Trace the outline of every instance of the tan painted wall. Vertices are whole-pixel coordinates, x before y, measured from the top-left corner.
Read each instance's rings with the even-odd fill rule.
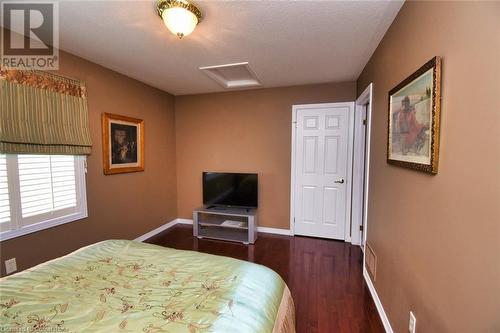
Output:
[[[500,90],[500,3],[430,2],[407,2],[402,9],[357,81],[358,95],[370,82],[374,82],[374,94],[372,131],[368,239],[378,256],[376,288],[395,332],[407,332],[409,310],[415,311],[418,332],[462,332],[467,333],[500,332],[500,142],[499,138],[500,110],[499,96]],[[443,56],[440,172],[434,176],[386,164],[387,99],[388,91],[435,55]]]
[[[355,82],[349,83],[326,84],[255,90],[225,93],[198,95],[175,97],[176,117],[177,168],[178,172],[177,188],[179,217],[192,219],[192,210],[202,204],[202,192],[201,179],[202,171],[257,172],[259,176],[259,226],[289,229],[290,214],[291,133],[292,105],[297,104],[328,102],[353,101],[355,97]]]
[[[89,117],[93,146],[92,154],[88,159],[87,192],[89,218],[6,241],[1,242],[1,262],[15,256],[20,270],[64,254],[90,243],[109,238],[133,239],[177,217],[176,200],[175,129],[173,96],[107,69],[67,53],[61,53],[60,73],[81,79],[87,84]],[[104,176],[102,170],[101,115],[103,111],[145,119],[145,172]],[[0,270],[4,274],[4,264]]]

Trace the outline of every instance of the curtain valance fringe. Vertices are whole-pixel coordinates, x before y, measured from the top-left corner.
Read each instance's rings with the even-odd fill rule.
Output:
[[[66,154],[71,155],[89,155],[91,150],[91,142],[88,115],[85,84],[78,80],[47,72],[14,70],[0,68],[0,153]]]

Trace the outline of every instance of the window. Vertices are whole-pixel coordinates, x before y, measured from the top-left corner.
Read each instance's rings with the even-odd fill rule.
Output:
[[[41,230],[87,217],[85,182],[85,156],[49,155],[0,154],[0,240],[4,240]]]

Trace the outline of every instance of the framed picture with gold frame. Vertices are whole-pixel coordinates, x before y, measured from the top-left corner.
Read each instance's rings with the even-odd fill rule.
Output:
[[[434,174],[438,172],[439,145],[441,82],[441,57],[434,57],[395,87],[389,91],[388,129],[387,148],[387,162],[391,164]]]
[[[108,175],[112,174],[133,172],[144,171],[144,121],[140,119],[108,113],[102,113],[102,134],[103,156],[103,166],[104,174]]]

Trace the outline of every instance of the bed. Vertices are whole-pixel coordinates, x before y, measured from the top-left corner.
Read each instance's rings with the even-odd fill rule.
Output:
[[[230,258],[189,251],[177,250],[128,240],[108,240],[82,248],[68,255],[42,264],[22,272],[0,279],[0,332],[171,332],[189,332],[295,333],[294,305],[288,287],[277,273],[263,266]]]

